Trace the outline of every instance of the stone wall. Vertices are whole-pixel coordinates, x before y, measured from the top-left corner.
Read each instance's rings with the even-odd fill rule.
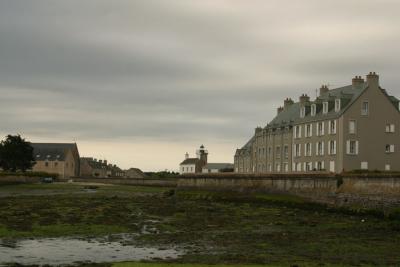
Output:
[[[116,178],[72,178],[71,180],[74,182],[98,183],[108,184],[127,185],[148,186],[155,186],[172,187],[176,187],[177,185],[177,180],[173,179],[147,179],[125,178],[120,178],[122,179]]]
[[[38,177],[34,177],[18,176],[0,176],[0,183],[38,183],[43,178]]]
[[[316,202],[338,206],[362,208],[396,208],[400,206],[400,175],[397,177],[374,177],[350,176],[312,175],[273,175],[269,176],[255,175],[240,175],[234,174],[230,175],[222,174],[209,174],[205,176],[201,175],[183,176],[178,180],[178,188],[202,189],[207,190],[220,190],[244,192],[261,192],[296,195]]]

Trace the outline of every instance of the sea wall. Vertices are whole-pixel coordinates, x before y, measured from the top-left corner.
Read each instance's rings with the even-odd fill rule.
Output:
[[[73,178],[69,180],[71,180],[74,182],[96,183],[110,184],[123,185],[150,186],[177,187],[177,180],[175,179],[143,179],[121,178]]]
[[[397,177],[372,176],[352,175],[345,176],[320,174],[312,175],[278,175],[264,176],[260,175],[220,174],[209,174],[205,175],[182,175],[178,181],[178,188],[185,189],[185,188],[207,190],[237,191],[240,192],[261,192],[281,194],[289,194],[299,196],[315,202],[339,206],[361,208],[393,208],[400,207],[400,175]]]

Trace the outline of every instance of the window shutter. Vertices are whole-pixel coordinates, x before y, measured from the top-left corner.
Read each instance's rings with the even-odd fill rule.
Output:
[[[310,137],[312,137],[313,128],[313,124],[310,124]]]
[[[326,134],[324,133],[325,127],[324,126],[324,122],[322,122],[322,129],[321,133],[322,131],[322,135]]]
[[[297,126],[295,126],[294,129],[294,138],[297,138]]]
[[[324,162],[325,161],[322,161],[321,168],[324,169],[325,169]]]
[[[322,141],[322,154],[320,155],[324,155],[324,143],[326,142]]]
[[[336,154],[336,141],[332,141],[334,142],[334,154]]]
[[[350,154],[350,140],[347,140],[346,143],[346,154]]]
[[[299,138],[301,138],[302,128],[301,124],[299,127]]]
[[[316,143],[315,152],[316,156],[320,155],[319,154],[319,150],[318,152],[319,147],[319,143]]]
[[[394,152],[394,145],[390,145],[390,152]]]
[[[329,121],[328,124],[328,134],[331,134],[331,121]]]
[[[307,143],[305,143],[304,146],[304,156],[307,156]]]
[[[396,125],[392,124],[390,126],[390,132],[394,133],[395,131],[395,126]]]
[[[304,161],[304,166],[303,170],[306,171],[307,170],[306,165],[307,167],[307,163],[305,162]]]
[[[359,147],[359,143],[360,142],[356,141],[355,148],[355,152],[358,156]]]

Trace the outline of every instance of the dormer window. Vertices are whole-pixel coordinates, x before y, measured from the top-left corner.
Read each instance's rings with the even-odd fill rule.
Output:
[[[327,114],[328,112],[328,102],[323,102],[323,114]]]
[[[316,114],[316,104],[312,104],[311,107],[311,116],[315,116]]]
[[[335,99],[335,112],[339,112],[341,108],[341,100],[339,99]]]
[[[306,114],[305,109],[305,107],[303,107],[305,106],[301,107],[300,112],[300,117],[303,118],[305,117],[305,112]]]

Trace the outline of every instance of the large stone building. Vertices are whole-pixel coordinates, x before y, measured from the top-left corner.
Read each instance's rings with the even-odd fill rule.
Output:
[[[36,163],[33,167],[31,171],[40,172],[45,172],[53,174],[58,174],[59,178],[63,178],[78,177],[80,172],[80,165],[79,154],[78,149],[76,143],[31,143],[33,149],[33,155],[35,159]]]
[[[365,80],[359,76],[354,77],[351,85],[335,89],[330,89],[326,86],[321,87],[317,98],[312,100],[306,95],[300,95],[298,103],[288,98],[284,102],[283,107],[279,107],[277,116],[263,128],[257,127],[253,136],[241,149],[237,149],[234,159],[235,172],[248,173],[325,171],[337,173],[359,169],[370,170],[393,170],[400,171],[400,125],[399,100],[393,96],[389,95],[379,84],[379,76],[375,73],[369,73]]]

